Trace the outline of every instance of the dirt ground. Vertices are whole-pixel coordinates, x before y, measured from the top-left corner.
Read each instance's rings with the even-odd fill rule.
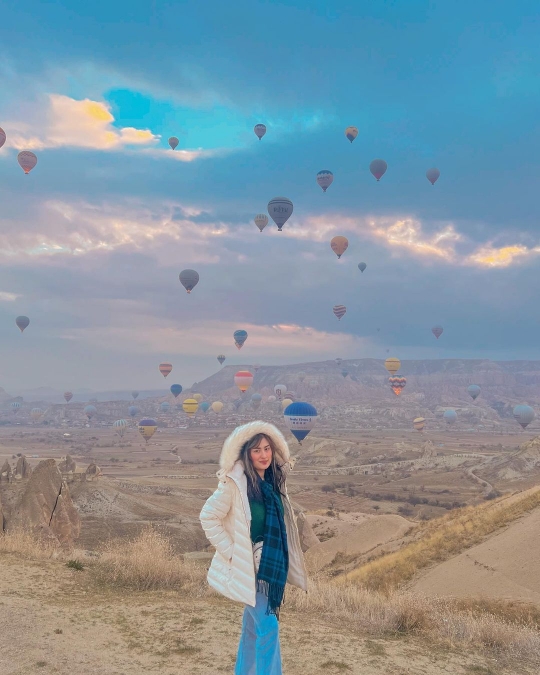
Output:
[[[0,672],[4,675],[96,675],[141,675],[149,673],[164,675],[214,675],[218,673],[233,673],[241,620],[242,607],[219,597],[187,599],[174,592],[161,593],[113,591],[96,587],[88,570],[77,572],[58,562],[28,561],[12,554],[0,554]],[[530,674],[534,672],[518,665],[506,668],[482,656],[429,645],[407,639],[370,639],[356,632],[349,626],[325,620],[324,616],[301,616],[285,609],[282,614],[280,630],[285,675],[310,675],[347,673],[353,675],[476,675]]]

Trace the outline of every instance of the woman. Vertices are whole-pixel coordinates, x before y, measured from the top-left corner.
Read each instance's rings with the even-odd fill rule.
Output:
[[[238,427],[226,440],[221,451],[218,489],[207,501],[199,515],[205,534],[216,550],[208,574],[208,582],[216,590],[227,597],[245,604],[235,675],[282,675],[278,625],[279,612],[286,582],[307,591],[307,577],[297,528],[292,507],[286,491],[286,475],[293,465],[288,446],[281,432],[272,424],[257,421]]]

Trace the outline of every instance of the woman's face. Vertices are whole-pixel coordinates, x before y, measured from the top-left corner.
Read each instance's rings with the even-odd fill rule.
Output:
[[[251,448],[250,453],[250,457],[254,468],[263,478],[264,472],[270,465],[272,460],[272,450],[270,444],[264,436],[256,447]]]

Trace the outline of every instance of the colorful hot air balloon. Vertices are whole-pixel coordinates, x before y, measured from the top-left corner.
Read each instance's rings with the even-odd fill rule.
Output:
[[[18,401],[12,401],[10,405],[13,412],[15,414],[17,413],[21,406],[21,403]]]
[[[179,143],[179,139],[177,137],[173,136],[171,136],[168,140],[169,145],[173,151],[174,150],[175,150]]]
[[[128,409],[129,414],[132,418],[136,416],[137,415],[139,411],[137,407],[135,406],[130,406]]]
[[[23,151],[18,154],[18,162],[25,174],[29,174],[30,171],[35,167],[37,163],[37,159],[36,155],[32,152],[27,151]]]
[[[285,399],[289,399],[294,402],[296,397],[296,394],[293,392],[289,390],[285,392],[284,397]]]
[[[6,134],[4,130],[0,127],[0,149],[5,144],[6,140]]]
[[[279,231],[282,231],[282,227],[293,213],[293,204],[289,199],[282,197],[276,197],[269,202],[267,207],[268,213],[277,226]]]
[[[73,393],[69,391],[66,391],[64,394],[64,399],[68,404],[73,397]]]
[[[188,398],[190,399],[185,399],[182,405],[183,410],[189,417],[193,417],[198,410],[199,404],[197,400],[193,398]]]
[[[357,265],[362,274],[363,273],[367,267],[366,263],[365,262],[361,262]]]
[[[385,360],[385,367],[389,373],[393,374],[397,372],[400,368],[401,367],[401,363],[399,359],[394,357],[390,357]]]
[[[336,254],[339,260],[348,247],[348,239],[343,236],[336,236],[332,238],[330,244],[332,249]]]
[[[524,429],[532,422],[535,417],[535,412],[530,406],[526,405],[516,405],[513,410],[513,415],[516,420],[522,427]]]
[[[441,336],[444,330],[442,326],[438,325],[434,326],[431,328],[433,334],[438,340],[440,336]]]
[[[425,418],[421,417],[420,417],[413,419],[413,425],[415,430],[419,431],[423,431],[425,424]]]
[[[274,388],[274,392],[277,398],[280,400],[282,399],[287,390],[287,389],[286,385],[282,384],[276,384]]]
[[[467,390],[470,395],[475,401],[481,392],[481,389],[479,385],[478,385],[473,384],[468,386]]]
[[[119,420],[118,420],[113,423],[113,427],[116,433],[122,438],[124,434],[127,427],[127,421],[123,419]]]
[[[138,425],[138,429],[141,435],[145,439],[146,445],[157,430],[157,423],[154,419],[150,418],[144,418],[139,421]]]
[[[211,404],[212,411],[219,415],[223,409],[223,403],[220,401],[216,401]]]
[[[284,417],[288,424],[290,430],[297,440],[301,443],[313,428],[315,424],[317,416],[317,410],[311,404],[304,402],[293,402],[284,409]]]
[[[173,368],[171,363],[166,362],[162,362],[159,366],[159,370],[161,373],[165,378],[169,375]]]
[[[26,316],[18,316],[15,321],[17,325],[21,332],[23,332],[28,326],[30,322],[29,318]]]
[[[257,410],[260,406],[262,401],[262,397],[261,394],[257,393],[253,394],[250,400],[251,405],[254,410]]]
[[[234,377],[234,382],[239,389],[243,393],[251,387],[254,378],[251,372],[247,371],[238,371]]]
[[[44,414],[44,411],[40,408],[36,407],[31,410],[31,418],[36,422],[40,420]]]
[[[175,384],[171,385],[170,390],[174,397],[176,398],[181,394],[182,390],[182,386],[178,384]]]
[[[289,405],[293,403],[293,402],[291,399],[285,398],[281,401],[282,410],[285,410]]]
[[[388,380],[393,391],[395,395],[399,396],[401,392],[406,385],[406,377],[398,377],[392,376]]]
[[[449,409],[444,412],[443,417],[447,423],[447,424],[451,425],[455,423],[457,420],[457,415],[456,411],[452,409]]]
[[[380,179],[385,173],[387,169],[387,164],[384,160],[380,159],[374,159],[370,164],[370,171],[375,178],[379,181]]]
[[[165,413],[169,412],[170,408],[170,405],[168,401],[164,401],[160,404],[160,408],[161,412]]]
[[[221,366],[223,364],[226,359],[225,355],[221,354],[217,356],[217,359]]]
[[[316,180],[317,184],[322,188],[323,192],[326,192],[327,188],[331,185],[334,179],[333,173],[328,170],[322,170],[317,173]]]
[[[345,306],[343,305],[335,305],[333,308],[333,312],[336,317],[337,317],[339,321],[345,315],[346,311],[347,311]]]
[[[248,335],[247,331],[243,330],[238,330],[234,332],[233,337],[236,345],[238,349],[241,349],[246,340],[248,336]]]
[[[206,401],[200,403],[200,408],[205,414],[210,408],[210,403]]]
[[[179,275],[179,279],[181,283],[189,294],[198,283],[199,281],[199,274],[195,270],[187,269],[182,271]]]
[[[88,405],[84,408],[84,412],[89,420],[97,413],[97,408],[93,405]]]
[[[264,214],[257,214],[254,219],[254,221],[256,225],[260,231],[262,234],[262,232],[268,223],[268,216]]]
[[[358,135],[358,129],[354,126],[350,126],[345,129],[345,135],[348,140],[352,143],[356,138]]]
[[[254,126],[254,133],[255,133],[259,140],[263,139],[262,138],[266,133],[267,129],[265,125],[260,123]]]
[[[438,179],[440,175],[440,171],[436,168],[431,168],[427,170],[426,175],[427,178],[433,186]]]
[[[193,394],[192,398],[198,402],[196,403],[202,403],[200,402],[204,399],[203,398],[202,394],[198,393],[194,393],[196,394]]]
[[[134,400],[139,396],[139,392],[135,390],[131,392],[131,394]]]

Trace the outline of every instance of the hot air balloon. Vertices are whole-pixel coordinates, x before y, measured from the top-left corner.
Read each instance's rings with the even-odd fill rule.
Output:
[[[385,367],[389,373],[393,374],[397,372],[400,368],[401,367],[401,363],[399,359],[395,357],[390,357],[385,360]]]
[[[171,385],[170,390],[174,397],[177,398],[182,391],[182,386],[178,384],[175,384]]]
[[[282,231],[282,227],[293,213],[293,204],[289,199],[282,197],[276,197],[269,202],[267,207],[268,213],[277,226],[279,231]]]
[[[522,427],[524,429],[532,422],[535,417],[535,412],[530,406],[526,405],[516,405],[513,410],[513,415],[516,420]]]
[[[444,411],[443,417],[447,423],[451,425],[455,423],[457,420],[457,414],[455,410],[451,409]]]
[[[470,395],[475,401],[481,392],[481,389],[479,385],[478,385],[473,384],[468,386],[467,390]]]
[[[293,402],[291,399],[285,398],[281,402],[282,410],[285,410],[289,405],[293,403]]]
[[[241,349],[246,340],[248,336],[248,333],[244,330],[238,330],[234,332],[233,337],[236,345],[238,349]]]
[[[226,359],[225,355],[221,354],[217,356],[217,359],[221,366],[223,364]]]
[[[259,363],[257,363],[252,366],[252,367],[255,373],[257,373],[257,372],[260,368],[261,367]]]
[[[253,409],[256,410],[260,407],[262,401],[262,397],[261,394],[256,393],[252,395],[250,402]]]
[[[129,414],[132,418],[136,416],[137,415],[139,411],[137,407],[135,406],[130,406],[128,409]]]
[[[23,151],[18,154],[18,162],[25,174],[29,174],[30,171],[35,167],[37,163],[37,159],[36,155],[32,152],[27,151]]]
[[[36,407],[31,410],[31,418],[36,422],[40,420],[44,414],[44,411],[40,408]]]
[[[361,262],[357,265],[362,274],[363,273],[367,267],[366,263],[365,262]]]
[[[303,383],[305,379],[306,375],[306,373],[302,371],[299,373],[298,374],[298,379],[300,383]]]
[[[316,180],[317,184],[322,188],[323,192],[326,192],[327,188],[331,185],[334,179],[332,171],[326,170],[322,170],[317,173]]]
[[[280,400],[282,399],[287,390],[287,389],[286,385],[281,384],[277,384],[274,388],[274,392],[277,398]]]
[[[189,417],[193,417],[198,410],[199,404],[197,400],[193,398],[188,398],[190,399],[185,399],[182,406],[183,410]]]
[[[254,126],[254,132],[258,138],[260,141],[264,135],[265,135],[267,130],[265,125],[260,123]]]
[[[436,168],[431,168],[427,170],[426,175],[427,178],[433,186],[435,183],[438,179],[440,175],[440,171]]]
[[[289,399],[294,402],[296,397],[296,394],[292,391],[289,390],[285,392],[284,397],[285,399]]]
[[[421,417],[420,417],[413,419],[413,425],[415,430],[419,431],[423,431],[425,424],[425,418]]]
[[[64,394],[64,398],[67,403],[73,398],[73,393],[69,391],[66,391]]]
[[[0,127],[0,148],[5,144],[6,140],[6,134],[4,130]]]
[[[10,405],[14,414],[16,414],[20,408],[21,407],[21,403],[18,401],[12,401]]]
[[[192,398],[198,402],[196,403],[202,403],[200,402],[204,399],[203,398],[202,394],[198,393],[194,393],[196,394],[193,394]]]
[[[337,317],[339,321],[345,315],[346,311],[347,311],[345,306],[343,305],[335,305],[333,308],[333,312],[336,317]]]
[[[352,143],[356,138],[358,135],[358,130],[355,126],[350,126],[345,129],[345,135],[348,140]]]
[[[340,366],[343,360],[342,358],[338,357],[335,359],[335,363],[339,366]]]
[[[433,335],[438,339],[442,334],[444,330],[442,326],[438,325],[434,326],[433,325],[432,331]]]
[[[198,283],[199,281],[199,274],[195,270],[187,269],[182,271],[179,275],[179,279],[181,283],[189,294]]]
[[[118,420],[113,423],[113,427],[116,433],[122,438],[124,434],[127,427],[127,421],[123,419],[119,420]]]
[[[212,403],[211,407],[213,411],[217,414],[218,414],[222,411],[223,407],[223,403],[220,401],[216,401]]]
[[[210,408],[210,403],[206,401],[201,403],[200,404],[200,408],[205,414]]]
[[[141,435],[145,439],[146,445],[157,430],[157,423],[154,419],[150,418],[144,418],[139,421],[138,425],[138,429]]]
[[[375,178],[379,181],[380,179],[385,173],[387,169],[387,164],[384,160],[380,159],[374,159],[370,164],[370,171]]]
[[[264,214],[257,214],[255,218],[254,217],[254,221],[256,225],[260,231],[262,234],[262,232],[268,223],[268,216]]]
[[[137,391],[132,391],[131,394],[134,400],[139,396],[139,392]]]
[[[348,239],[343,236],[336,236],[332,238],[330,244],[332,249],[336,254],[339,260],[343,253],[347,250],[348,246]]]
[[[271,394],[268,398],[268,402],[271,403],[277,402],[275,401],[277,400],[276,396],[272,395]]]
[[[350,372],[346,369],[342,369],[341,373],[344,378],[346,378],[349,373]]]
[[[395,395],[399,396],[401,392],[406,385],[406,377],[398,377],[392,376],[388,380],[393,391]]]
[[[15,321],[17,325],[21,332],[23,332],[28,326],[30,322],[29,318],[26,316],[18,316]]]
[[[161,362],[159,366],[159,370],[164,377],[166,378],[170,373],[172,370],[172,364],[167,362]]]
[[[234,377],[234,382],[239,389],[243,393],[251,387],[254,378],[251,372],[247,371],[238,371]]]
[[[174,150],[175,150],[179,143],[179,139],[177,137],[173,136],[171,136],[168,140],[169,145],[173,151]]]
[[[89,420],[97,413],[97,408],[93,405],[88,405],[84,408],[84,412]]]
[[[284,416],[291,432],[300,443],[301,443],[313,428],[315,424],[317,416],[317,410],[311,404],[304,402],[295,402],[287,406],[284,410]]]

